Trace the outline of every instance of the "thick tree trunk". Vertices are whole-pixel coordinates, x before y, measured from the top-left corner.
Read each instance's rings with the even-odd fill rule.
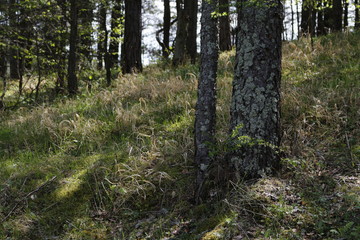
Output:
[[[195,159],[197,167],[197,173],[195,199],[197,203],[200,201],[204,194],[203,190],[204,184],[212,159],[211,152],[213,149],[215,141],[214,137],[215,129],[216,89],[217,66],[218,60],[218,49],[217,36],[218,32],[217,27],[217,19],[211,17],[211,14],[216,10],[217,0],[212,0],[210,1],[202,1],[201,32],[201,48],[200,71],[200,75],[198,87],[198,97],[196,107],[195,132]]]
[[[123,46],[124,48],[122,52],[122,72],[125,73],[142,72],[141,49],[141,0],[125,0],[125,21],[124,42]]]
[[[186,18],[188,23],[187,27],[186,50],[187,54],[190,58],[192,64],[195,64],[196,60],[197,52],[197,19],[198,5],[198,1],[196,0],[185,0],[185,11],[187,16]]]
[[[110,68],[119,66],[120,61],[119,56],[120,33],[121,20],[122,16],[121,0],[116,0],[113,7],[111,15],[111,30],[109,47],[110,63]]]
[[[219,3],[219,14],[220,12],[221,16],[219,19],[219,45],[220,51],[226,51],[231,50],[231,37],[230,22],[229,13],[230,15],[229,6],[229,0],[220,0]]]
[[[77,1],[75,0],[70,0],[70,36],[69,41],[70,49],[69,47],[68,68],[68,91],[70,95],[74,95],[77,93],[78,89],[78,82],[76,74],[77,64],[77,56],[78,23],[78,10]]]
[[[234,150],[230,155],[230,161],[236,172],[236,177],[248,177],[246,178],[258,177],[270,172],[279,165],[279,158],[278,149],[280,142],[280,94],[281,64],[281,38],[283,14],[282,4],[280,0],[263,1],[262,4],[249,4],[249,1],[241,1],[242,5],[239,9],[239,27],[235,74],[233,84],[233,91],[231,109],[231,128],[232,132],[231,136]]]

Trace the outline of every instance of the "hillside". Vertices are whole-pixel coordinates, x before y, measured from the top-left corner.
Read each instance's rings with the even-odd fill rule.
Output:
[[[284,43],[283,54],[282,111],[283,150],[282,169],[276,176],[268,176],[256,181],[227,182],[224,153],[228,130],[234,52],[222,53],[219,63],[217,133],[218,142],[217,157],[207,186],[210,191],[209,201],[197,206],[191,203],[195,173],[193,161],[193,127],[198,67],[187,65],[174,69],[166,63],[148,66],[143,74],[119,76],[108,89],[95,84],[90,92],[83,86],[83,94],[73,99],[64,97],[49,101],[44,92],[42,104],[23,104],[12,110],[1,112],[0,120],[0,239],[201,239],[205,240],[226,239],[342,239],[355,240],[360,238],[360,66],[360,34],[345,34],[317,38],[312,42],[308,39]],[[99,72],[93,79],[105,80]]]

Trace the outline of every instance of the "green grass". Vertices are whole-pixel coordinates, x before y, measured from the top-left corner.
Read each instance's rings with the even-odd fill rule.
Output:
[[[351,33],[344,35],[332,35],[315,39],[312,47],[308,38],[284,44],[282,95],[283,167],[279,173],[256,181],[240,182],[227,182],[224,154],[220,147],[208,183],[209,201],[195,207],[192,203],[195,168],[193,162],[193,129],[198,71],[198,66],[186,65],[173,70],[166,62],[147,67],[143,74],[120,76],[108,89],[94,83],[92,92],[86,92],[86,82],[82,94],[72,100],[66,97],[49,100],[44,92],[40,104],[23,102],[15,109],[1,113],[0,120],[0,226],[0,239],[204,239],[231,239],[237,236],[249,239],[359,239],[360,235],[360,160],[360,132],[359,128],[360,84],[360,35]],[[220,143],[227,140],[234,52],[227,52],[220,55],[217,112],[217,137]],[[10,106],[14,101],[15,83],[11,83],[4,101]]]

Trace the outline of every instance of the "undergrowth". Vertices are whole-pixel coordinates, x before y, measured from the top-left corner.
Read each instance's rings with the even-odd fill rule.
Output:
[[[209,194],[208,201],[195,207],[192,202],[195,171],[193,160],[193,128],[198,72],[198,66],[185,65],[175,69],[165,63],[146,67],[143,74],[121,76],[115,79],[110,88],[102,88],[100,84],[73,99],[61,98],[30,105],[22,104],[17,109],[1,112],[0,121],[0,239],[246,239],[360,239],[360,178],[359,174],[360,162],[360,113],[358,109],[360,105],[360,35],[350,33],[345,35],[332,35],[315,39],[313,43],[308,39],[285,43],[283,50],[282,113],[283,149],[285,153],[280,173],[255,181],[232,182],[222,183],[226,178],[224,153],[219,152],[208,183]],[[220,55],[217,108],[217,136],[219,143],[227,140],[234,52],[227,52]],[[11,85],[5,99],[13,101]]]

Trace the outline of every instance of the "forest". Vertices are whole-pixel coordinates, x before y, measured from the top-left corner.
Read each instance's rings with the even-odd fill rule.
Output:
[[[101,0],[0,0],[0,239],[79,239],[230,240],[251,239],[360,240],[360,5],[358,0]]]

